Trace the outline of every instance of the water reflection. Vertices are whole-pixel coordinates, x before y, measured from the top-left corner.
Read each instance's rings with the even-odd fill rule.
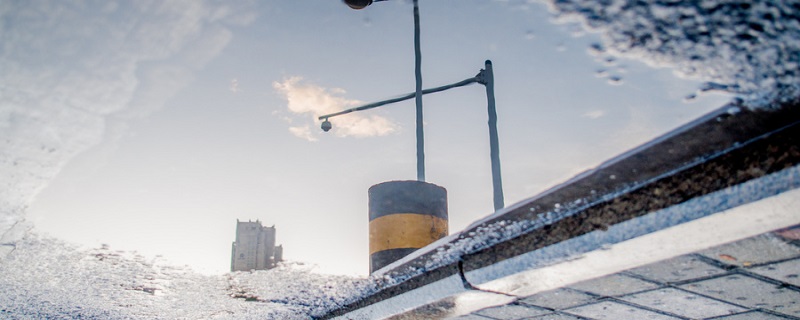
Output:
[[[12,3],[0,10],[5,21],[0,108],[1,245],[7,277],[2,290],[15,304],[39,283],[57,283],[40,290],[74,311],[76,305],[110,317],[132,315],[116,302],[168,283],[179,287],[198,280],[215,292],[225,281],[181,269],[163,278],[150,279],[136,268],[155,268],[148,258],[162,253],[167,260],[210,274],[223,274],[228,266],[234,219],[256,219],[281,226],[286,260],[315,262],[328,273],[366,274],[366,188],[378,182],[411,177],[410,107],[401,105],[361,120],[372,126],[379,119],[391,119],[399,128],[385,137],[353,140],[319,136],[313,116],[292,113],[290,99],[272,86],[300,76],[310,82],[294,101],[307,108],[334,102],[339,108],[408,91],[412,82],[410,8],[404,1],[388,2],[364,12],[349,12],[334,0],[312,7],[298,3],[58,3]],[[474,1],[423,2],[424,82],[433,85],[447,83],[488,58],[495,62],[506,196],[510,203],[530,196],[722,104],[736,92],[754,103],[797,92],[798,27],[795,2],[754,2],[745,8],[711,0],[709,8],[687,3],[609,9],[597,3],[572,1],[547,2],[557,16],[581,20],[560,26],[549,24],[553,17],[543,5],[496,2]],[[492,211],[486,190],[490,182],[484,157],[474,156],[485,144],[485,110],[467,108],[478,98],[468,93],[427,100],[426,118],[431,127],[430,179],[450,189],[451,230],[458,230]],[[92,253],[28,231],[32,230],[97,250],[103,242],[127,252],[138,249],[142,255],[92,270],[109,277],[90,278],[82,268],[95,263]],[[59,285],[76,276],[93,284],[88,294],[77,298]],[[144,275],[142,288],[118,292],[113,282]],[[651,69],[644,64],[673,67],[696,80],[678,79],[670,69]],[[35,276],[25,279],[20,266],[37,265]],[[53,302],[43,298],[26,311]],[[94,301],[92,294],[120,297]]]

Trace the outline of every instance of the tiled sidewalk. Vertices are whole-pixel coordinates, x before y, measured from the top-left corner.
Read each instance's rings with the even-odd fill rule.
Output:
[[[603,319],[625,320],[630,319],[706,319],[745,320],[800,319],[800,240],[797,235],[799,228],[786,231],[766,234],[683,256],[530,296],[502,306],[488,308],[455,318],[462,320],[478,320],[495,319],[499,320],[530,319],[548,320]]]

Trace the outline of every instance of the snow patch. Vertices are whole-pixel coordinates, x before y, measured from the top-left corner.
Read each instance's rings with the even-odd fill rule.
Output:
[[[15,243],[16,249],[0,261],[0,318],[21,319],[286,319],[305,319],[324,314],[361,296],[374,292],[376,287],[371,279],[316,274],[311,266],[295,263],[285,263],[272,270],[232,273],[216,276],[197,274],[187,267],[170,265],[160,258],[147,258],[132,252],[116,251],[106,246],[88,250],[30,232]]]

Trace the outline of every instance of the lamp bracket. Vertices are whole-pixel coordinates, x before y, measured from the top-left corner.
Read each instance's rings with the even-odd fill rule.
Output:
[[[476,82],[481,83],[479,84],[486,85],[487,83],[487,82],[485,74],[485,69],[481,69],[477,75],[475,77]]]

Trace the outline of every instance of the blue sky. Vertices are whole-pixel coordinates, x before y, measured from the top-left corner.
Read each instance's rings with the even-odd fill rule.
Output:
[[[322,133],[315,115],[412,92],[414,87],[411,3],[407,1],[386,1],[355,12],[337,1],[312,0],[276,3],[246,2],[102,2],[85,4],[55,3],[56,9],[37,4],[8,4],[0,11],[9,26],[1,31],[8,41],[1,60],[4,68],[2,109],[7,116],[1,128],[23,143],[8,146],[9,153],[37,159],[45,169],[19,179],[30,184],[32,198],[18,197],[36,231],[87,246],[110,245],[114,248],[158,255],[205,273],[227,272],[236,219],[261,221],[276,226],[286,259],[317,264],[323,273],[367,274],[367,188],[382,181],[415,179],[414,100],[333,119],[334,131]],[[423,87],[439,86],[475,76],[487,58],[494,62],[502,170],[507,205],[534,195],[578,173],[722,105],[729,97],[711,94],[685,103],[701,81],[677,77],[671,69],[653,67],[654,62],[623,59],[590,48],[601,39],[573,22],[555,20],[545,4],[517,1],[442,0],[421,2],[423,69]],[[485,93],[482,86],[474,85],[424,97],[427,180],[448,189],[451,233],[492,212]]]

